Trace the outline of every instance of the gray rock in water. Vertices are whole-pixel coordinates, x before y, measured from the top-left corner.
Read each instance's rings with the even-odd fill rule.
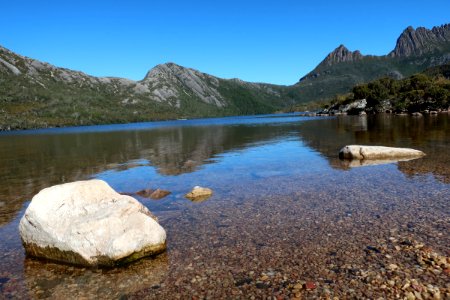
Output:
[[[92,266],[114,266],[130,262],[137,259],[162,252],[166,247],[166,232],[158,223],[148,209],[132,197],[118,194],[105,182],[101,180],[88,180],[58,185],[44,189],[35,195],[20,222],[19,229],[24,247],[28,255],[74,264]]]
[[[407,148],[399,148],[379,146],[352,145],[349,145],[342,148],[339,153],[339,157],[342,159],[357,159],[361,160],[366,159],[385,159],[416,158],[424,156],[426,154],[423,152],[418,150]]]

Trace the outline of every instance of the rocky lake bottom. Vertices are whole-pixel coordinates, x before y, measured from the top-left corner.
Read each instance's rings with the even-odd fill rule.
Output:
[[[446,114],[432,117],[366,116],[362,117],[306,118],[291,115],[231,118],[69,129],[60,129],[0,135],[0,264],[0,299],[59,299],[63,298],[128,299],[308,299],[312,298],[405,299],[450,299],[450,117]],[[18,223],[33,195],[43,188],[54,184],[89,178],[102,178],[119,192],[130,193],[149,188],[161,188],[173,192],[161,201],[135,196],[156,215],[167,233],[167,251],[155,257],[143,259],[124,267],[112,269],[91,269],[59,264],[26,257],[18,233]],[[347,144],[358,144],[409,147],[424,151],[428,155],[417,160],[358,167],[338,159],[338,149]],[[214,190],[212,198],[199,202],[189,201],[182,196],[197,184]]]

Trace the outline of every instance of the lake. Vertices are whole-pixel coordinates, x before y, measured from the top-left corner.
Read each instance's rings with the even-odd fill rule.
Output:
[[[398,291],[443,296],[449,292],[448,269],[444,263],[450,254],[450,114],[419,117],[386,115],[315,118],[289,114],[63,128],[0,133],[0,298],[155,298],[159,299],[244,298],[273,296],[279,299],[302,297],[393,298]],[[136,197],[155,214],[167,232],[167,252],[152,258],[143,259],[120,269],[88,269],[51,263],[25,257],[18,230],[18,223],[31,199],[39,190],[52,185],[90,178],[104,179],[118,192],[130,193],[149,188],[160,188],[172,191],[170,195],[160,200]],[[358,144],[409,147],[424,151],[427,155],[421,159],[362,167],[339,159],[338,151],[347,144]],[[191,202],[182,196],[197,185],[213,188],[214,196],[202,202]]]

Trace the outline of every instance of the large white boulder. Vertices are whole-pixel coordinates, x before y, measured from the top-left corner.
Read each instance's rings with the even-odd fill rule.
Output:
[[[418,150],[407,148],[399,148],[380,146],[351,145],[349,145],[342,148],[339,153],[339,157],[343,159],[355,159],[362,160],[369,159],[367,160],[380,159],[401,159],[416,158],[424,156],[426,154],[423,152]]]
[[[75,264],[93,266],[115,266],[164,251],[166,247],[166,233],[149,210],[133,197],[118,194],[105,182],[101,180],[89,180],[58,185],[44,189],[34,196],[32,200],[20,222],[19,229],[24,247],[28,255]]]

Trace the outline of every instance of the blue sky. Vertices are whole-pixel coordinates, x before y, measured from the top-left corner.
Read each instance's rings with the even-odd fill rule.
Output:
[[[341,44],[345,45],[351,50],[359,49],[363,54],[383,55],[392,50],[399,35],[408,25],[429,27],[450,22],[450,0],[421,1],[396,1],[298,1],[279,0],[275,1],[234,1],[178,1],[83,1],[27,1],[17,0],[2,2],[2,15],[0,19],[0,45],[26,56],[49,62],[55,65],[82,71],[95,76],[116,76],[139,80],[143,78],[148,70],[160,63],[173,62],[224,78],[240,78],[247,81],[292,84],[316,66],[328,53]]]

